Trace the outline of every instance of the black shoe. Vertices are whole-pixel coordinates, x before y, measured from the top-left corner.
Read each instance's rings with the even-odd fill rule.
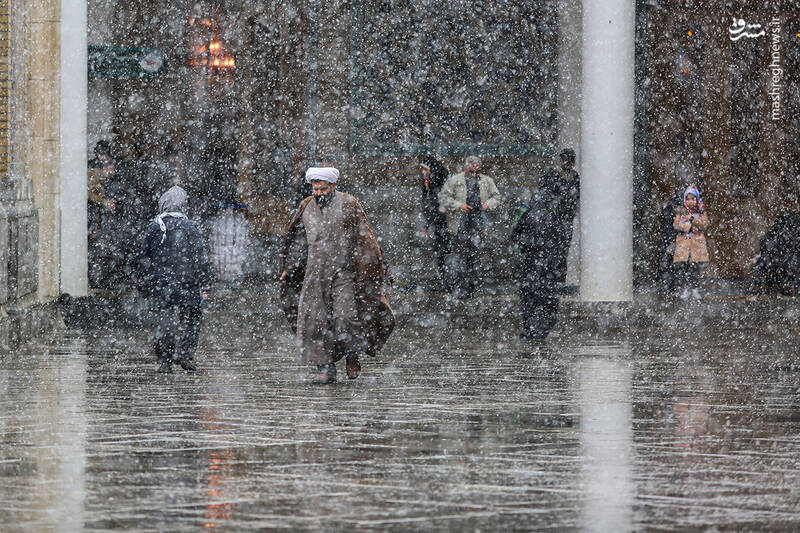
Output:
[[[348,379],[355,379],[359,377],[361,369],[361,365],[357,356],[355,357],[347,357],[346,362],[346,372]]]
[[[181,367],[184,370],[192,372],[196,371],[197,369],[196,364],[195,366],[191,359],[181,359],[177,360],[177,362]]]
[[[161,373],[171,373],[173,372],[172,367],[170,362],[166,361],[161,361],[156,371],[156,372]]]

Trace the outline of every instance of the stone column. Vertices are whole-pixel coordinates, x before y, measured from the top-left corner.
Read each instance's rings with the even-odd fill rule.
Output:
[[[32,180],[38,226],[38,297],[41,302],[56,298],[60,291],[60,195],[60,106],[61,42],[59,37],[61,4],[60,0],[27,2],[20,17],[27,28],[24,38],[25,60],[25,92],[24,136],[25,148],[22,164],[25,179]]]
[[[44,59],[47,55],[47,32],[44,24],[26,24],[26,16],[38,21],[45,19],[35,6],[27,6],[22,0],[0,1],[0,32],[4,41],[1,52],[4,77],[9,83],[2,87],[3,156],[4,163],[0,181],[0,301],[0,348],[9,349],[19,341],[41,331],[43,314],[38,311],[37,290],[39,286],[39,225],[37,212],[34,205],[33,182],[26,176],[33,160],[43,169],[43,150],[39,151],[46,134],[46,118],[38,113],[42,95],[47,89]]]
[[[60,292],[82,297],[88,293],[87,193],[87,64],[87,5],[85,0],[61,0],[61,73],[60,96],[61,110],[60,133],[60,233],[61,237],[60,258]]]
[[[634,58],[635,0],[588,0],[583,3],[582,56],[581,188],[581,299],[585,301],[630,301],[632,296],[632,185],[634,97]]]
[[[558,0],[558,16],[559,47],[558,60],[558,135],[557,146],[558,150],[569,147],[575,149],[577,153],[577,165],[580,165],[581,101],[581,2],[577,0]],[[573,234],[567,262],[567,285],[574,286],[580,285],[580,214],[577,212],[573,228]]]

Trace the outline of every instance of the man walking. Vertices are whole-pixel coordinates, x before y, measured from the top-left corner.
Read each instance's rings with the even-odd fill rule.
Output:
[[[211,280],[211,271],[199,227],[185,215],[188,197],[186,191],[178,186],[172,186],[159,200],[159,214],[154,221],[147,226],[137,262],[138,290],[150,300],[150,306],[156,316],[156,326],[154,338],[154,349],[159,365],[156,372],[172,373],[172,363],[178,363],[186,371],[196,371],[193,361],[198,342],[202,318],[202,303],[207,298]],[[176,351],[176,336],[180,337]]]
[[[302,362],[316,364],[319,373],[311,382],[320,385],[334,383],[336,379],[336,361],[345,356],[348,379],[358,378],[361,369],[359,354],[363,352],[373,356],[383,347],[395,324],[394,316],[383,292],[384,268],[380,247],[358,201],[349,194],[335,191],[340,172],[334,167],[312,167],[307,170],[306,179],[312,186],[313,194],[301,202],[289,226],[280,259],[281,302],[288,319],[295,332]]]
[[[480,174],[481,162],[477,156],[468,156],[465,161],[464,171],[448,178],[439,194],[439,204],[446,209],[448,230],[453,237],[451,270],[449,284],[458,298],[470,298],[475,291],[479,276],[478,271],[480,244],[485,227],[487,212],[496,208],[500,201],[500,195],[494,181],[490,177]]]
[[[560,294],[566,277],[567,259],[571,241],[573,222],[579,198],[579,174],[574,170],[575,152],[568,148],[560,152],[561,168],[548,168],[540,179],[538,190],[532,199],[530,207],[519,219],[512,231],[511,239],[520,246],[521,261],[518,279],[522,324],[521,338],[531,340],[543,340],[556,323]]]

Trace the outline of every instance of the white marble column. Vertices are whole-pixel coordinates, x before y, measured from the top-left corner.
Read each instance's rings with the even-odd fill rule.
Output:
[[[76,296],[82,296],[88,294],[87,189],[87,5],[86,0],[61,0],[61,13],[60,140],[60,291]]]
[[[635,0],[587,0],[583,3],[582,46],[582,101],[580,167],[581,177],[581,299],[585,301],[630,301],[632,297],[632,197],[633,151]]]

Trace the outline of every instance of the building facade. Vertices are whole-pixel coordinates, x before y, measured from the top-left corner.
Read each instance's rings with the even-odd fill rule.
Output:
[[[112,0],[0,0],[0,255],[0,299],[4,342],[47,327],[55,318],[53,302],[62,294],[89,295],[87,227],[87,162],[97,141],[108,140],[119,158],[133,162],[164,163],[193,196],[195,215],[211,222],[230,206],[246,206],[251,274],[270,275],[271,253],[293,206],[298,178],[307,166],[322,159],[335,159],[344,173],[342,187],[362,197],[400,281],[426,276],[430,269],[424,244],[418,238],[418,155],[434,152],[455,172],[466,154],[479,154],[505,196],[504,207],[494,220],[487,270],[500,278],[511,276],[510,259],[501,247],[514,206],[524,201],[544,169],[563,146],[576,147],[584,181],[580,230],[575,232],[569,279],[585,300],[624,300],[657,278],[661,249],[659,214],[666,201],[690,183],[697,183],[712,216],[710,277],[749,277],[759,238],[784,210],[797,210],[800,157],[792,141],[799,131],[798,10],[789,0],[762,6],[738,1],[698,2],[687,0],[588,2],[558,0],[461,3],[443,7],[426,2],[322,2],[315,0],[274,3],[233,0],[126,2]]]
[[[711,214],[711,277],[740,278],[751,275],[753,259],[759,251],[759,239],[783,211],[798,211],[799,174],[797,145],[800,86],[797,65],[800,48],[800,10],[795,2],[748,3],[744,2],[650,2],[639,11],[642,33],[640,66],[644,76],[638,85],[642,100],[638,163],[643,184],[640,211],[654,212],[689,181],[698,184]],[[647,223],[642,216],[644,235],[657,233],[655,219]],[[655,260],[651,252],[642,254],[641,261],[652,264]]]

